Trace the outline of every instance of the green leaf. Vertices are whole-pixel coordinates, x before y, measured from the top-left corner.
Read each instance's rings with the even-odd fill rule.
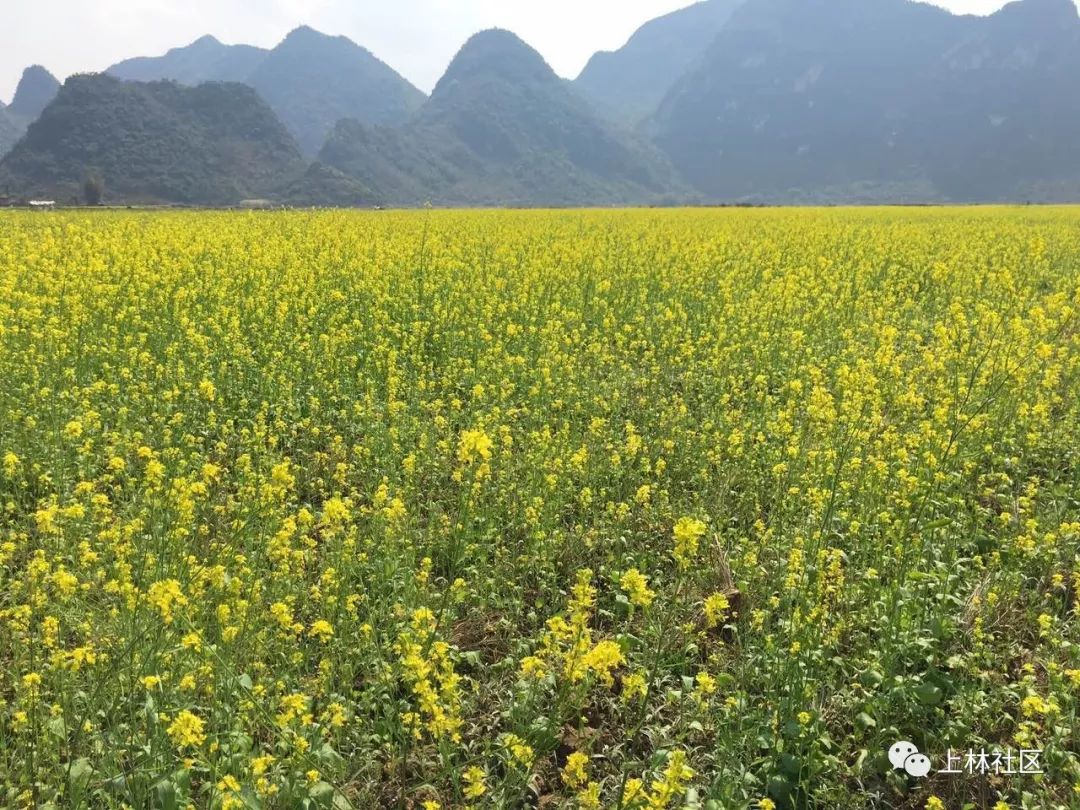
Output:
[[[329,743],[324,743],[317,753],[317,758],[320,763],[327,767],[336,769],[345,764],[344,760]]]
[[[940,703],[942,698],[942,690],[938,687],[932,684],[925,683],[919,685],[915,690],[916,696],[921,703],[928,706],[936,705]]]
[[[309,790],[309,794],[312,800],[320,807],[332,807],[335,791],[332,785],[324,781],[320,781],[312,785]]]
[[[153,787],[155,807],[160,808],[160,810],[177,810],[178,806],[178,801],[176,785],[171,779],[166,778],[159,781]]]
[[[93,773],[93,768],[90,762],[86,757],[79,758],[72,762],[68,770],[68,780],[73,792],[80,792],[85,789]]]
[[[869,688],[876,687],[882,683],[884,679],[883,675],[878,670],[870,669],[863,672],[860,676],[860,682],[865,686]]]
[[[853,771],[857,773],[861,770],[867,758],[869,753],[867,749],[860,749],[853,766]]]
[[[61,715],[50,719],[47,725],[49,732],[59,739],[65,739],[67,736],[67,727],[64,719]]]

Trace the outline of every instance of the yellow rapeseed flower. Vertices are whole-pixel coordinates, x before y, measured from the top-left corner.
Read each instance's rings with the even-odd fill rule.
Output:
[[[192,712],[186,709],[179,712],[168,727],[167,732],[175,745],[179,748],[192,748],[200,746],[205,740],[204,721]]]
[[[631,604],[642,607],[649,607],[656,594],[648,588],[648,580],[636,567],[626,571],[620,578],[620,586],[626,594]]]
[[[700,540],[706,532],[706,524],[700,520],[684,517],[678,520],[673,528],[674,546],[673,555],[680,567],[684,569],[689,567],[698,551]]]

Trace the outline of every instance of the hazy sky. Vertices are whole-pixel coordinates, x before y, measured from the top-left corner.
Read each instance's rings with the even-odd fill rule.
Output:
[[[511,29],[540,51],[560,75],[574,77],[595,50],[618,48],[643,21],[689,4],[690,0],[437,0],[109,0],[1,0],[3,25],[0,35],[0,99],[9,102],[23,68],[32,63],[43,64],[61,79],[74,72],[101,70],[121,59],[138,55],[157,55],[209,32],[225,42],[273,46],[292,28],[305,23],[328,33],[343,34],[364,45],[424,90],[429,91],[465,38],[481,29],[496,26]],[[939,0],[955,12],[988,13],[1003,5],[1003,0]]]

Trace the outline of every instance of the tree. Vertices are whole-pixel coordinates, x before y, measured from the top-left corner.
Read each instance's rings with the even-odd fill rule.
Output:
[[[101,203],[104,193],[104,181],[100,174],[96,172],[89,172],[84,182],[84,199],[87,205],[96,206]]]

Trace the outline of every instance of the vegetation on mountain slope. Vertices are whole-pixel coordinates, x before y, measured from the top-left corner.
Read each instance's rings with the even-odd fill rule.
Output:
[[[93,171],[103,179],[106,200],[200,204],[230,204],[265,193],[269,188],[303,172],[303,163],[296,144],[271,111],[252,89],[239,84],[209,83],[190,89],[171,82],[126,83],[101,74],[71,77],[56,98],[29,129],[25,138],[0,162],[0,190],[12,195],[47,195],[63,201],[78,200],[87,175]]]
[[[172,49],[160,57],[138,57],[125,60],[110,67],[104,72],[123,80],[148,82],[153,81],[172,80],[191,87],[209,81],[245,82],[266,57],[268,50],[248,45],[225,45],[212,36],[207,35],[186,46]]]
[[[662,155],[649,145],[605,122],[556,75],[538,53],[508,31],[492,30],[477,34],[463,46],[425,104],[407,124],[397,130],[370,128],[349,122],[338,125],[321,153],[321,160],[359,178],[395,202],[413,204],[427,200],[441,204],[520,205],[553,205],[639,203],[660,201],[664,195],[687,191]]]
[[[595,53],[574,83],[574,87],[605,115],[628,126],[635,126],[654,112],[675,82],[696,65],[735,10],[745,0],[703,0],[688,7],[649,21],[639,28],[622,48],[611,52],[604,51]]]
[[[162,56],[131,59],[113,66],[106,72],[126,80],[144,81],[168,79],[193,86],[206,81],[228,81],[249,84],[269,104],[296,139],[305,155],[314,156],[322,146],[329,132],[340,119],[350,118],[377,125],[403,123],[424,100],[424,95],[382,61],[346,37],[328,36],[305,26],[293,31],[272,51],[244,45],[225,45],[210,36],[203,37],[190,45],[172,50]]]
[[[698,66],[673,87],[648,128],[680,171],[711,199],[811,200],[832,188],[837,200],[850,199],[855,188],[878,189],[880,201],[889,201],[890,189],[915,189],[915,201],[1080,198],[1080,97],[1073,91],[1080,76],[1080,20],[1072,0],[1021,0],[988,17],[956,16],[936,7],[904,0],[749,0],[734,13]]]

